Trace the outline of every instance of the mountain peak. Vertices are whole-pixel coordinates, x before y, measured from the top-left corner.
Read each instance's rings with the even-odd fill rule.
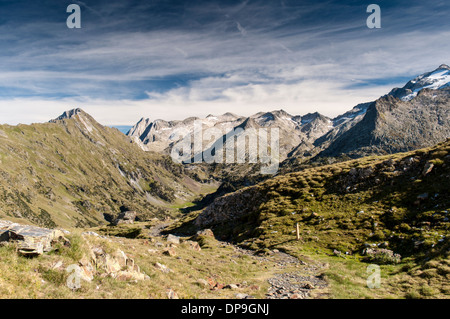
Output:
[[[79,128],[89,133],[94,131],[95,127],[100,128],[104,127],[100,124],[86,112],[79,108],[76,108],[66,111],[61,115],[55,119],[48,121],[51,123],[62,123],[65,125],[67,124],[65,120],[74,120]]]
[[[86,113],[80,108],[76,108],[66,111],[58,117],[55,119],[50,121],[50,122],[54,122],[60,120],[66,119],[70,119],[79,114]]]
[[[450,86],[450,67],[445,64],[441,64],[438,68],[433,71],[425,73],[417,77],[410,81],[402,88],[395,88],[387,95],[393,96],[400,99],[404,101],[409,101],[416,97],[421,90],[425,88],[430,89],[437,90],[445,88]]]

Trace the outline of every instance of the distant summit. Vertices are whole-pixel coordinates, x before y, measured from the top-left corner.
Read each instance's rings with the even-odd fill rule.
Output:
[[[80,108],[75,108],[64,112],[63,114],[58,117],[54,119],[49,121],[49,122],[53,122],[53,123],[60,120],[66,119],[70,119],[79,114],[84,113],[86,113]]]
[[[408,101],[416,97],[421,90],[426,88],[436,90],[445,88],[450,86],[450,67],[445,64],[441,64],[438,68],[433,71],[425,73],[417,77],[410,81],[402,88],[394,88],[388,95],[394,96],[404,101]]]

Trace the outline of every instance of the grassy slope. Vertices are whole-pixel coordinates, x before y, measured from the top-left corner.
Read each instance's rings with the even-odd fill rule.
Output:
[[[71,229],[71,234],[67,236],[71,243],[71,247],[62,247],[58,250],[32,259],[19,256],[15,251],[14,243],[0,248],[0,298],[44,298],[48,299],[61,298],[149,298],[166,299],[171,289],[181,298],[235,298],[236,293],[249,294],[257,298],[263,298],[269,285],[267,279],[280,270],[276,265],[276,260],[258,260],[238,252],[231,246],[222,244],[211,238],[203,238],[201,251],[192,250],[185,242],[175,246],[176,256],[167,256],[162,251],[171,246],[163,237],[149,237],[142,234],[137,238],[114,237],[102,238],[91,236],[82,236],[80,229]],[[113,252],[117,249],[123,250],[151,279],[143,281],[120,281],[107,277],[96,276],[92,282],[82,281],[80,290],[70,290],[66,284],[70,274],[66,269],[69,265],[76,264],[85,256],[89,256],[88,247],[101,247],[107,252]],[[201,280],[217,282],[224,285],[231,284],[243,284],[240,289],[222,289],[216,290],[202,283]],[[124,225],[120,227],[123,231],[139,228],[145,230],[152,225],[152,221],[133,225]],[[167,274],[154,266],[158,263],[167,266],[171,271]],[[98,227],[91,230],[102,232]],[[294,270],[285,267],[283,271]]]
[[[117,215],[122,206],[139,212],[142,218],[167,214],[167,207],[180,200],[185,201],[202,191],[201,185],[190,178],[185,172],[182,166],[174,164],[168,157],[142,151],[118,130],[104,127],[84,112],[75,118],[51,123],[12,126],[6,125],[0,126],[0,217],[21,222],[29,222],[46,227],[65,226],[87,227],[104,223],[103,214]]]
[[[203,223],[202,227],[212,227],[218,235],[235,241],[250,248],[262,250],[276,248],[283,249],[295,255],[305,254],[326,260],[330,265],[329,276],[333,284],[335,297],[355,298],[374,297],[448,297],[450,293],[449,217],[450,199],[450,141],[432,147],[412,152],[379,157],[374,156],[306,170],[281,176],[225,196],[203,211],[193,213],[174,225],[170,231],[187,232],[195,230],[195,221],[206,215],[203,221],[219,216],[215,224]],[[366,244],[380,244],[402,255],[402,262],[398,265],[382,265],[382,275],[385,281],[381,289],[370,290],[365,286],[367,264],[362,262],[361,252]],[[295,223],[300,225],[301,241],[295,241]],[[424,168],[431,162],[434,166],[429,174],[423,175]],[[418,196],[427,193],[428,199],[417,201]],[[340,257],[332,256],[335,250],[341,252]],[[231,221],[226,216],[236,216]]]

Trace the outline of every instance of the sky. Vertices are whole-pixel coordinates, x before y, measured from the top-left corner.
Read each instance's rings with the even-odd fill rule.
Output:
[[[0,0],[0,122],[9,124],[45,122],[72,108],[80,107],[103,125],[133,125],[141,118],[173,120],[194,116],[205,117],[209,114],[219,115],[228,112],[246,116],[259,112],[282,109],[294,115],[302,115],[315,111],[331,117],[344,113],[357,104],[374,100],[418,75],[436,69],[441,63],[450,64],[450,1],[304,1],[298,0],[266,1],[166,1],[110,0],[106,1],[46,0],[38,1]],[[381,29],[367,28],[367,5],[378,4],[381,10]],[[81,28],[68,29],[66,21],[70,14],[65,11],[71,3],[81,7]]]

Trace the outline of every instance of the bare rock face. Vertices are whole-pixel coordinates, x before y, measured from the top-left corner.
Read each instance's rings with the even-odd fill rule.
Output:
[[[247,190],[239,190],[235,192],[215,199],[213,203],[204,209],[195,220],[195,225],[200,228],[207,228],[225,222],[232,221],[236,221],[252,213],[264,200],[264,194],[262,194],[258,188],[251,188]]]
[[[364,118],[347,131],[336,137],[329,147],[320,154],[324,156],[338,156],[346,153],[352,157],[359,157],[371,154],[382,154],[408,151],[431,146],[443,141],[450,136],[450,89],[434,90],[424,89],[412,101],[402,101],[391,96],[382,97],[369,107]]]
[[[5,242],[18,242],[18,252],[22,255],[31,257],[40,255],[53,249],[54,244],[57,242],[62,242],[68,245],[69,241],[65,238],[62,230],[41,228],[39,227],[27,225],[23,225],[3,220],[0,220],[0,241]]]

